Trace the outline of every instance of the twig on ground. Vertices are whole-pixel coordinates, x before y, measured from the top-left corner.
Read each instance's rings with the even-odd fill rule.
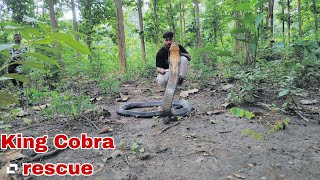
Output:
[[[85,116],[80,116],[83,117],[88,121],[99,131],[100,130],[96,124],[87,117]]]
[[[160,134],[166,131],[171,128],[180,124],[180,122],[176,122],[176,123],[161,130],[159,134]]]
[[[44,154],[39,154],[33,157],[27,158],[26,157],[25,162],[32,162],[37,161],[41,159],[48,158],[52,156],[56,155],[64,150],[62,149],[55,149],[53,150],[48,152]]]
[[[293,111],[300,117],[307,122],[309,122],[309,119],[304,116],[300,111],[296,110]]]

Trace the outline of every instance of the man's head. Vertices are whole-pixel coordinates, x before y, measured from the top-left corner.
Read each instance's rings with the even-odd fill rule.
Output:
[[[165,32],[163,35],[163,41],[164,45],[168,48],[170,48],[170,47],[173,42],[174,33],[172,32]]]
[[[14,40],[16,44],[20,44],[22,38],[20,34],[15,34],[14,36]]]

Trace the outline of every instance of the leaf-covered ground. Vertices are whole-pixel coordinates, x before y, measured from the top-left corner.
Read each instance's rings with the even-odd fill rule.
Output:
[[[205,87],[192,92],[186,98],[195,109],[186,116],[168,124],[163,124],[161,118],[147,118],[124,117],[116,114],[116,110],[122,103],[161,100],[164,92],[156,88],[153,81],[142,80],[121,86],[122,100],[128,100],[124,102],[117,102],[116,98],[99,95],[88,86],[88,90],[95,99],[96,112],[85,112],[80,119],[67,121],[62,118],[46,119],[40,116],[32,114],[33,123],[27,127],[20,118],[13,122],[12,133],[22,133],[26,136],[40,136],[47,133],[51,138],[58,133],[66,133],[69,137],[78,136],[82,133],[86,133],[90,136],[109,136],[115,138],[116,150],[74,150],[68,149],[50,158],[37,161],[43,163],[92,163],[95,167],[95,174],[91,177],[73,177],[69,176],[63,177],[55,176],[51,177],[41,176],[33,179],[186,179],[320,179],[320,116],[317,110],[320,106],[319,102],[320,98],[319,92],[312,90],[298,100],[319,100],[309,104],[301,105],[301,111],[304,119],[296,115],[285,114],[284,112],[273,110],[267,106],[277,102],[276,95],[265,92],[259,98],[260,104],[248,103],[239,108],[254,113],[256,117],[251,119],[237,117],[230,113],[230,104],[226,101],[227,91],[233,86],[214,80]],[[290,124],[283,129],[270,133],[272,127],[286,118],[290,118]],[[251,136],[244,136],[243,131],[250,130],[262,136],[264,140],[258,140]],[[180,91],[193,90],[185,85],[176,94],[175,98],[180,98]],[[22,154],[32,156],[32,151],[23,150]],[[101,134],[97,133],[102,129],[107,132]],[[311,109],[308,113],[305,109]]]

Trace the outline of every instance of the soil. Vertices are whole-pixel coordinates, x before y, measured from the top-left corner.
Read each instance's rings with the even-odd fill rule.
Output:
[[[164,92],[156,88],[154,82],[145,82],[148,80],[141,80],[121,86],[121,93],[130,97],[127,102],[117,102],[115,98],[105,96],[95,102],[97,113],[89,112],[83,113],[82,118],[74,120],[67,120],[62,118],[48,119],[33,114],[33,124],[26,127],[20,118],[14,121],[11,133],[21,133],[25,136],[40,136],[46,133],[51,138],[60,133],[64,133],[71,137],[79,137],[80,133],[87,133],[89,137],[102,136],[113,137],[116,146],[115,150],[75,150],[67,149],[52,157],[38,161],[42,163],[92,163],[95,168],[95,174],[89,177],[34,176],[33,179],[123,179],[127,180],[142,179],[286,179],[300,180],[305,179],[311,180],[320,179],[320,113],[303,113],[309,120],[308,122],[297,115],[286,114],[280,111],[272,111],[263,107],[248,103],[240,108],[255,112],[257,116],[253,119],[249,119],[236,117],[221,105],[225,103],[228,92],[221,89],[224,83],[214,80],[205,87],[200,89],[197,93],[191,94],[186,98],[194,108],[188,115],[165,125],[160,117],[146,118],[125,117],[117,115],[116,110],[120,105],[125,103],[161,100]],[[291,118],[290,124],[281,130],[272,133],[268,131],[277,123],[287,117]],[[242,131],[252,129],[264,135],[264,140],[258,140],[250,136],[243,136]],[[266,104],[277,103],[277,98],[271,99],[263,93],[259,100]],[[309,96],[320,100],[319,91],[314,90],[309,92]],[[108,127],[110,131],[100,135],[94,125],[101,129]],[[183,90],[191,90],[186,85],[176,92],[175,98],[180,98],[179,93]],[[33,153],[23,149],[24,154],[29,155]],[[320,103],[318,102],[311,107],[319,107]],[[163,131],[167,127],[172,127]]]

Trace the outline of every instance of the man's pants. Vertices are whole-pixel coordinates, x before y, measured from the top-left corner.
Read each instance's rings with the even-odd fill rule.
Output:
[[[170,74],[169,69],[167,69],[165,74],[163,75],[159,73],[157,76],[157,82],[158,86],[159,86],[165,87],[166,86],[169,79]],[[183,78],[186,76],[188,60],[185,56],[181,56],[180,59],[180,69],[179,76]]]
[[[17,73],[16,70],[17,67],[21,65],[19,64],[11,64],[13,65],[9,65],[8,68],[8,72],[9,74],[13,73]],[[12,83],[16,86],[17,85],[17,81],[15,79],[11,79]],[[23,82],[19,81],[19,86],[22,87],[23,86]]]

